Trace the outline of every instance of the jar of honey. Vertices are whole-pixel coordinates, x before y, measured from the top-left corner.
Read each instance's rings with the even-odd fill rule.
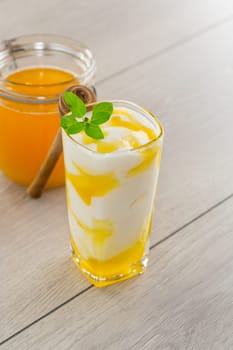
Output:
[[[23,36],[0,42],[0,170],[13,181],[24,186],[28,186],[36,175],[47,153],[59,127],[59,119],[57,103],[59,96],[68,86],[79,83],[89,86],[94,85],[96,67],[93,55],[89,49],[82,44],[70,38],[54,35],[41,34]],[[61,156],[48,181],[46,188],[53,188],[64,185],[64,172],[63,157]]]

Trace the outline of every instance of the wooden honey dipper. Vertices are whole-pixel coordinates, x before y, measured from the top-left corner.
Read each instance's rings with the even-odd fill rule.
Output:
[[[50,148],[38,172],[33,180],[27,189],[28,195],[33,198],[38,198],[40,197],[49,178],[63,150],[62,141],[61,129],[59,128]],[[72,85],[64,91],[68,91],[72,92],[82,99],[86,106],[88,111],[92,109],[96,102],[96,96],[94,92],[89,88],[83,85]],[[61,117],[68,113],[70,110],[68,106],[65,102],[63,94],[59,97],[58,108],[60,117]]]

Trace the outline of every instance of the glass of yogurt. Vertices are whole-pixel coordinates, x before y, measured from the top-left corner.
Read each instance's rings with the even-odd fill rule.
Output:
[[[69,135],[62,129],[64,157],[65,162],[67,203],[71,243],[74,260],[83,274],[98,288],[124,280],[144,272],[148,262],[149,240],[151,230],[152,216],[157,182],[159,173],[163,136],[163,129],[158,119],[148,111],[133,103],[126,101],[117,100],[113,102],[113,112],[111,118],[102,127],[105,138],[98,140],[92,139],[83,132],[73,135]]]

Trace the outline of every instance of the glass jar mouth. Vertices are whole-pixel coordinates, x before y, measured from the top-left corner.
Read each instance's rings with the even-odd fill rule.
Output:
[[[137,152],[137,151],[141,151],[162,140],[164,135],[164,130],[162,125],[159,120],[156,116],[146,109],[130,101],[124,100],[104,100],[104,102],[109,102],[122,105],[129,106],[133,109],[137,110],[137,111],[142,113],[146,117],[148,115],[155,124],[158,132],[155,138],[150,140],[147,142],[134,148],[128,149],[123,149],[118,152],[111,152],[101,153],[95,150],[89,148],[85,145],[79,142],[72,137],[72,135],[67,134],[67,132],[62,129],[62,132],[68,137],[70,141],[79,146],[83,148],[88,152],[97,155],[101,157],[111,157],[118,156],[120,152],[121,154]],[[98,101],[95,103],[93,103],[93,106],[98,103],[102,101]]]
[[[32,34],[1,41],[0,44],[0,96],[21,102],[37,103],[41,103],[41,100],[49,100],[48,103],[58,100],[59,94],[53,94],[50,96],[41,94],[41,96],[33,94],[33,89],[61,87],[70,84],[79,82],[85,85],[95,76],[96,68],[96,63],[93,55],[89,48],[80,42],[65,36],[50,34]],[[59,82],[31,84],[31,83],[15,81],[7,78],[9,71],[12,73],[23,70],[28,68],[53,68],[62,70],[72,74],[72,78],[65,79]],[[13,90],[21,87],[32,88],[32,95],[29,93],[22,93]],[[27,66],[28,56],[39,64],[34,63]],[[26,63],[21,63],[25,61]]]

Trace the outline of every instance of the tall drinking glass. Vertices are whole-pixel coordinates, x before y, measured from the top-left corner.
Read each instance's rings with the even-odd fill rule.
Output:
[[[153,208],[160,165],[163,135],[163,130],[159,121],[148,111],[128,101],[112,101],[114,110],[109,122],[104,130],[106,140],[93,141],[85,135],[69,135],[63,130],[63,143],[66,177],[67,202],[70,236],[74,260],[83,274],[97,287],[105,286],[134,276],[143,273],[147,265]],[[115,138],[111,138],[111,133],[115,135]]]

